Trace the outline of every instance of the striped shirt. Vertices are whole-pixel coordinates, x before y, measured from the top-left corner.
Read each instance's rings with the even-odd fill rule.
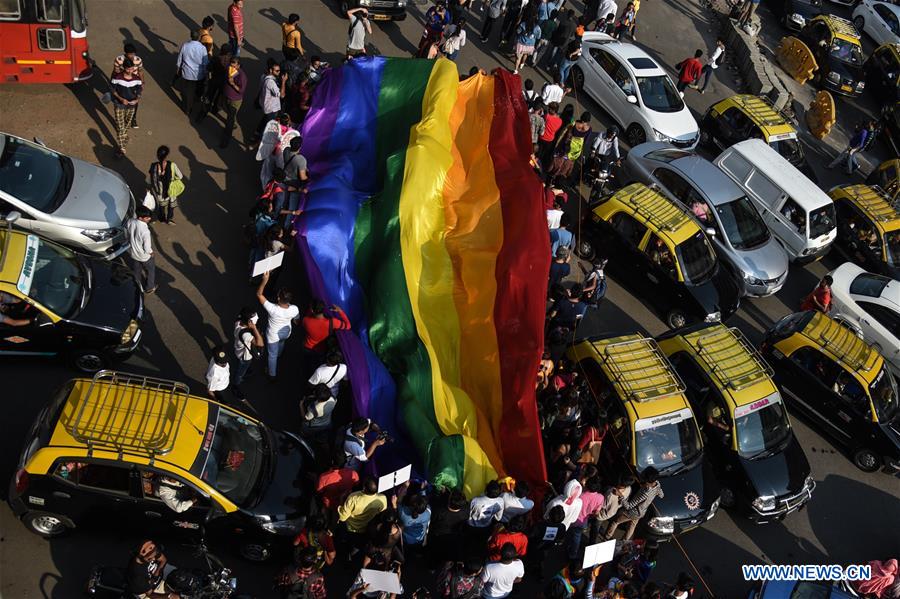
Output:
[[[112,75],[120,75],[124,70],[124,60],[127,58],[124,54],[117,56],[114,60]],[[142,73],[142,68],[143,60],[138,56],[134,54],[132,61],[137,70],[138,75]]]
[[[228,27],[229,37],[242,42],[244,36],[243,25],[243,16],[241,8],[237,4],[233,3],[229,6],[228,13]]]
[[[118,100],[118,97],[129,101],[139,99],[142,92],[142,80],[140,75],[136,74],[129,78],[123,73],[115,75],[111,78],[111,84],[114,95],[113,97],[116,104],[120,106],[127,106]]]
[[[649,488],[642,485],[637,493],[633,495],[623,503],[623,513],[631,519],[638,519],[643,517],[656,497],[664,497],[660,483],[656,483]]]

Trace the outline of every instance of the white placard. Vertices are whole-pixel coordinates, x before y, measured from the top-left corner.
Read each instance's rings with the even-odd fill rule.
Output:
[[[386,475],[379,477],[378,486],[378,492],[381,493],[403,484],[409,480],[411,476],[411,465],[407,465],[407,466]]]
[[[252,274],[252,277],[256,277],[266,272],[269,272],[281,266],[284,258],[284,252],[283,251],[274,255],[255,262]]]
[[[374,591],[401,594],[403,591],[398,574],[394,572],[387,572],[362,568],[360,574],[363,582],[369,585],[366,591]]]
[[[583,562],[583,568],[589,568],[612,561],[616,545],[615,539],[587,546],[586,545]]]
[[[547,527],[543,536],[542,541],[555,541],[558,533],[558,527]]]

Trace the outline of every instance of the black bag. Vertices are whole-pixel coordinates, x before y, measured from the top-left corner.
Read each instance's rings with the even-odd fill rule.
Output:
[[[244,340],[244,333],[250,331],[250,328],[242,327],[238,332],[238,339],[241,343],[249,352],[253,361],[258,360],[262,357],[262,348],[256,346],[252,344],[248,345]]]

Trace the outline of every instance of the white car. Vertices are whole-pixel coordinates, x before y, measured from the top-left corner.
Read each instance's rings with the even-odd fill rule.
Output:
[[[60,154],[46,147],[40,142],[34,143],[18,137],[0,132],[0,221],[15,212],[19,215],[13,226],[35,233],[72,248],[107,259],[113,259],[126,251],[128,247],[122,223],[133,213],[134,199],[128,186],[122,177],[109,169]]]
[[[833,279],[831,316],[847,325],[882,354],[896,377],[900,378],[900,281],[869,272],[850,262],[846,262],[831,273]]]
[[[887,43],[900,43],[900,7],[890,3],[872,0],[861,0],[852,12],[852,20],[857,30],[867,34],[879,45]]]
[[[693,149],[699,140],[699,127],[668,74],[654,59],[634,44],[623,43],[603,33],[587,32],[582,37],[582,53],[571,72],[575,86],[586,93],[602,106],[620,125],[625,133],[624,138],[633,147],[647,141],[664,141],[680,148]]]

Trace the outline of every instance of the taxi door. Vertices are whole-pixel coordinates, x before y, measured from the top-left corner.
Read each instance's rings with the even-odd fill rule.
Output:
[[[59,329],[44,309],[30,302],[14,288],[6,287],[5,291],[22,301],[12,304],[6,304],[6,315],[19,320],[24,319],[30,320],[29,324],[22,326],[15,326],[5,323],[0,323],[0,354],[11,355],[56,355],[63,344],[59,336]]]
[[[166,473],[165,476],[182,483],[183,487],[179,487],[178,498],[182,500],[193,499],[193,505],[178,513],[158,496],[160,485],[165,484],[162,472],[141,467],[140,472],[142,499],[140,503],[140,508],[148,530],[158,529],[180,537],[192,538],[199,535],[201,526],[205,521],[211,506],[211,499],[192,486],[189,482],[179,479]]]

